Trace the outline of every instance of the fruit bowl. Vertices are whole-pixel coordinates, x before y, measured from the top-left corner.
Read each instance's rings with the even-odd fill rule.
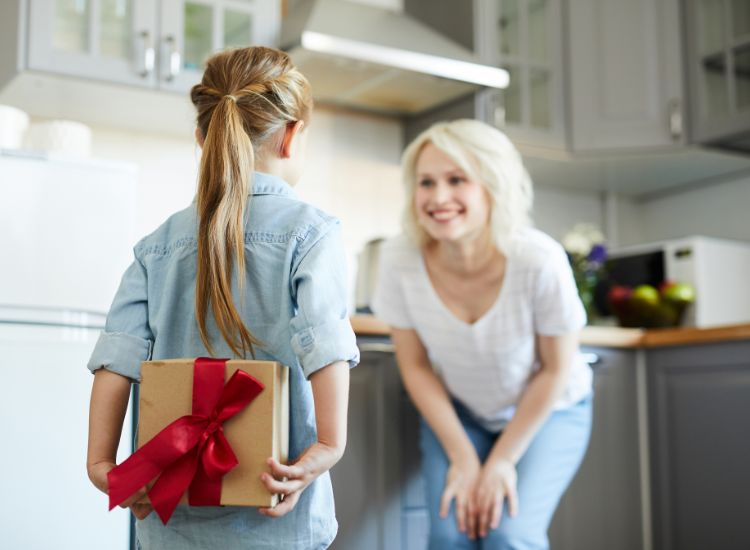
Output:
[[[608,301],[611,309],[617,318],[620,326],[625,327],[659,328],[679,326],[682,322],[686,309],[695,301],[695,295],[693,287],[684,283],[664,282],[658,289],[650,285],[640,285],[634,288],[616,285],[610,288],[608,295]]]

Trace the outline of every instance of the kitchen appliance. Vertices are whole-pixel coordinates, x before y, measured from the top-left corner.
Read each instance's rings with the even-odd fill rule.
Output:
[[[750,322],[750,243],[739,241],[699,236],[693,236],[621,248],[612,251],[607,262],[608,285],[616,284],[632,287],[642,284],[648,284],[657,287],[664,281],[687,283],[695,287],[696,301],[686,312],[684,324],[701,327]],[[607,307],[603,303],[606,290],[598,293],[598,302],[601,308]]]
[[[355,285],[355,311],[358,313],[372,313],[371,304],[372,298],[376,288],[381,246],[384,242],[384,238],[376,238],[367,242],[358,256],[358,261]]]
[[[92,377],[85,367],[124,269],[131,262],[137,173],[132,166],[95,161],[75,162],[0,150],[0,251],[3,261],[0,271],[0,383],[3,389],[0,412],[4,427],[0,460],[0,477],[4,495],[0,508],[0,530],[3,548],[46,549],[128,549],[130,542],[130,513],[120,508],[107,512],[107,497],[93,487],[86,474],[87,423]],[[129,414],[125,421],[117,461],[124,459],[132,450],[132,428]]]
[[[504,88],[510,83],[507,70],[483,64],[473,52],[445,37],[407,14],[344,0],[300,0],[293,5],[290,13],[282,20],[281,47],[289,52],[295,64],[310,81],[317,101],[394,115],[420,113],[485,87]]]

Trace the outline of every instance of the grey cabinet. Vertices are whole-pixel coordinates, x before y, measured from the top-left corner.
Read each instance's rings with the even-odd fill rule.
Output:
[[[362,356],[360,365],[351,371],[347,447],[343,458],[331,471],[339,529],[339,533],[331,549],[385,550],[401,547],[401,444],[403,437],[400,402],[401,385],[393,354],[386,343],[360,343]]]
[[[566,20],[568,40],[568,72],[572,149],[578,151],[658,148],[686,143],[683,128],[684,99],[679,0],[569,0]]]
[[[742,0],[685,0],[687,61],[689,84],[692,95],[691,107],[692,135],[696,142],[713,143],[731,140],[737,136],[745,136],[746,150],[750,149],[750,3]]]
[[[709,548],[728,550],[745,550],[750,548],[750,523],[747,518],[750,507],[750,375],[750,341],[696,346],[687,346],[655,350],[648,353],[648,370],[654,540],[654,548],[661,550],[702,550]]]
[[[566,148],[565,124],[564,81],[565,71],[562,14],[563,0],[492,0],[476,2],[477,52],[485,62],[505,68],[510,73],[510,85],[504,90],[484,92],[480,98],[483,119],[505,130],[511,138],[521,144],[560,149]]]
[[[549,533],[551,548],[559,550],[635,550],[642,548],[641,487],[641,472],[639,450],[638,408],[637,395],[638,389],[635,350],[591,349],[586,350],[599,358],[592,366],[594,370],[594,399],[592,433],[587,453],[576,476],[562,499],[551,524]]]
[[[684,143],[683,120],[684,105],[681,54],[680,0],[635,0],[627,2],[611,0],[477,0],[476,48],[485,61],[503,66],[510,71],[511,83],[507,90],[484,93],[481,118],[503,129],[523,148],[534,150],[554,149],[577,153],[611,150],[619,151],[671,146]]]
[[[359,342],[362,356],[360,365],[351,371],[347,450],[343,458],[331,471],[339,530],[332,549],[383,550],[418,550],[427,548],[428,524],[424,488],[420,472],[419,431],[419,418],[402,385],[392,349],[388,340],[367,340]]]
[[[691,124],[699,97],[687,82],[686,64],[695,38],[684,30],[684,15],[691,1],[713,6],[731,3],[743,22],[732,20],[736,36],[731,43],[734,56],[726,57],[725,64],[732,63],[732,85],[723,86],[728,105],[746,106],[747,80],[744,72],[747,0],[475,0],[463,2],[440,1],[440,10],[430,11],[428,0],[405,0],[406,9],[456,40],[466,43],[466,17],[472,17],[475,50],[486,62],[499,64],[511,70],[511,85],[507,90],[481,92],[427,113],[404,120],[406,143],[433,122],[463,117],[478,118],[503,130],[518,147],[534,182],[543,186],[572,188],[586,192],[612,192],[639,199],[689,185],[702,185],[745,176],[750,168],[750,158],[711,148],[693,147],[712,140],[698,130],[702,123]],[[735,148],[750,150],[750,123],[738,109],[731,120],[735,132],[747,132]]]
[[[253,1],[249,0],[116,0],[7,0],[0,9],[6,24],[24,26],[28,48],[28,65],[19,68],[148,88],[156,88],[184,92],[199,80],[203,62],[211,53],[227,47],[257,44],[276,45],[280,17],[278,0]],[[22,48],[24,40],[17,40],[15,47]],[[19,59],[25,59],[24,53],[19,53]]]

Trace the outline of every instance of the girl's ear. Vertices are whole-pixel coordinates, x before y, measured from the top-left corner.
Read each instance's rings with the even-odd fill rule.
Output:
[[[285,126],[284,134],[279,152],[281,158],[290,158],[292,155],[296,138],[302,131],[305,125],[304,120],[299,120],[293,123],[290,123]]]

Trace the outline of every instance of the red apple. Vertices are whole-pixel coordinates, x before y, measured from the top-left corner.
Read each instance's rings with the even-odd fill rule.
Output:
[[[631,288],[624,286],[618,285],[614,285],[609,289],[607,297],[611,305],[626,303],[629,300],[633,292]]]

